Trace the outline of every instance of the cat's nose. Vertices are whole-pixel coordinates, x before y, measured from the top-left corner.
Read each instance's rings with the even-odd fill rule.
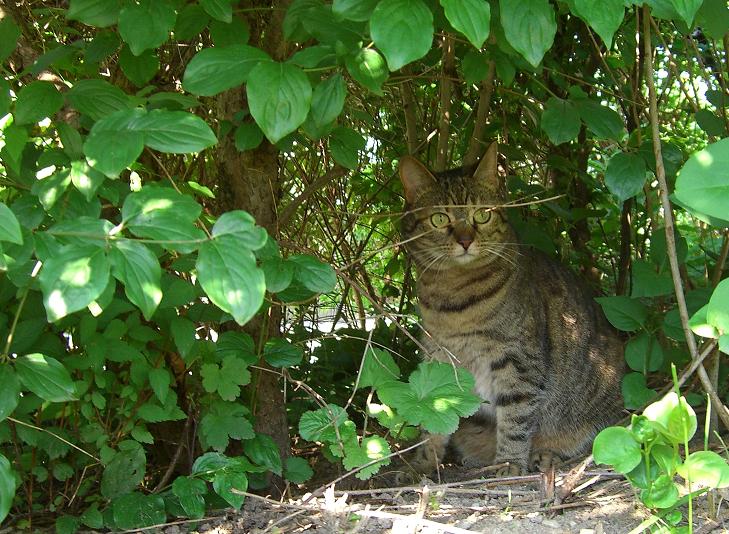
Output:
[[[463,248],[464,250],[468,250],[473,241],[473,240],[466,237],[464,237],[460,239],[459,238],[458,242]]]

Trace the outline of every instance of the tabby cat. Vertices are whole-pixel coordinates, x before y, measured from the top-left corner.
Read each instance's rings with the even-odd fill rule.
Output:
[[[406,213],[402,221],[403,239],[418,271],[417,292],[425,334],[423,342],[429,353],[427,357],[462,365],[475,375],[477,394],[487,401],[475,416],[464,422],[454,436],[433,435],[413,464],[420,471],[429,474],[443,457],[449,442],[468,466],[508,463],[498,474],[518,474],[534,468],[545,469],[554,462],[586,452],[598,431],[618,419],[623,405],[619,387],[623,371],[622,343],[591,295],[570,270],[540,252],[518,244],[515,232],[507,221],[505,188],[497,170],[497,148],[494,142],[474,172],[458,169],[435,174],[409,155],[398,162],[406,199]]]

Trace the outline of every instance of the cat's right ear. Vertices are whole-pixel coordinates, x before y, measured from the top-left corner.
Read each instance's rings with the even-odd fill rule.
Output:
[[[403,184],[405,196],[408,203],[414,203],[418,190],[432,186],[436,180],[430,171],[420,162],[415,158],[411,156],[404,156],[399,161],[399,172],[401,180]]]

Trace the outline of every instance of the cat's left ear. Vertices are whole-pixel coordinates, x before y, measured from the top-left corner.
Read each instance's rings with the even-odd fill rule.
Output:
[[[406,199],[408,203],[414,203],[418,191],[430,187],[437,182],[432,174],[422,163],[412,156],[404,156],[399,161],[399,173],[404,189]]]
[[[476,182],[484,185],[498,198],[504,198],[506,193],[503,181],[499,175],[497,166],[498,154],[498,146],[497,142],[493,142],[489,147],[486,152],[473,175]]]

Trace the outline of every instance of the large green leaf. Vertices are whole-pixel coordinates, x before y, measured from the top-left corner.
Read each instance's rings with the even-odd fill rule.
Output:
[[[390,455],[391,451],[388,442],[383,438],[379,436],[371,436],[363,439],[360,445],[357,439],[349,441],[345,444],[344,451],[345,455],[343,461],[344,467],[349,470],[356,468],[378,459],[384,459],[356,472],[355,476],[361,480],[367,480],[382,467],[390,464],[390,458],[384,458]]]
[[[51,117],[60,109],[63,104],[63,97],[52,83],[44,81],[34,81],[24,86],[18,93],[16,102],[14,115],[16,124],[21,125],[35,123],[47,117]]]
[[[19,245],[23,243],[23,239],[20,228],[20,225],[14,213],[4,203],[0,202],[0,241],[14,243]]]
[[[246,88],[249,106],[252,115],[268,139],[274,143],[296,130],[304,121],[308,114],[312,97],[312,89],[309,80],[300,68],[292,64],[273,62],[262,62],[251,71],[249,81]]]
[[[238,324],[242,325],[249,321],[261,306],[265,292],[265,278],[262,270],[257,267],[255,257],[249,249],[241,247],[240,242],[233,236],[223,236],[205,242],[200,248],[196,265],[199,281],[209,298],[219,307],[232,315]]]
[[[308,255],[293,255],[287,259],[295,265],[295,278],[303,284],[309,290],[320,293],[327,293],[333,290],[336,284],[336,273],[330,265]]]
[[[325,128],[331,124],[341,113],[343,109],[347,90],[345,81],[341,74],[336,74],[319,83],[313,91],[311,106],[309,113],[309,121],[314,130],[315,137],[321,137],[324,133]]]
[[[20,382],[12,366],[6,363],[0,364],[0,390],[2,393],[0,396],[0,423],[14,411],[18,404],[20,397]]]
[[[601,431],[597,436],[593,444],[593,455],[596,463],[600,463],[610,465],[617,471],[621,473],[628,473],[640,463],[641,459],[641,449],[640,445],[634,438],[631,432],[627,429],[623,427],[610,427]]]
[[[605,43],[608,49],[611,48],[612,38],[622,23],[624,16],[625,8],[625,4],[623,0],[573,0],[573,5],[577,15],[585,21],[602,39]]]
[[[247,418],[248,412],[246,408],[238,403],[216,400],[202,418],[200,424],[200,438],[205,448],[211,447],[222,452],[228,445],[230,439],[240,440],[253,438],[255,434],[253,427]]]
[[[290,367],[300,364],[303,356],[303,349],[299,346],[293,344],[282,338],[272,338],[267,341],[264,347],[264,358],[272,367]]]
[[[314,474],[313,470],[305,458],[298,457],[287,457],[284,473],[284,478],[292,483],[299,484],[303,483],[309,480]]]
[[[170,111],[158,109],[151,111],[139,121],[138,128],[145,133],[145,144],[153,149],[168,153],[183,153],[198,152],[217,143],[217,138],[205,121],[192,113],[181,111]]]
[[[244,442],[244,450],[247,456],[255,463],[266,468],[270,471],[280,476],[282,473],[282,465],[281,456],[277,445],[271,437],[265,434],[257,433],[255,437]]]
[[[644,373],[657,371],[663,363],[664,357],[662,348],[655,336],[646,332],[644,332],[629,341],[625,348],[625,358],[628,365],[632,370]]]
[[[16,484],[16,475],[12,468],[10,463],[4,455],[0,454],[0,522],[4,521],[9,511],[12,506],[15,494]]]
[[[575,103],[582,119],[585,123],[590,131],[599,139],[607,139],[620,140],[625,132],[625,127],[622,119],[618,113],[610,108],[594,100],[588,99],[576,99]]]
[[[348,20],[361,21],[368,21],[379,0],[334,0],[332,6],[332,11],[337,15]]]
[[[92,26],[101,27],[105,27],[110,26],[116,23],[119,15],[121,0],[70,0],[70,4],[66,15],[67,19],[76,20]]]
[[[693,154],[684,165],[677,178],[674,195],[687,209],[721,219],[728,219],[727,206],[729,206],[729,137],[709,145],[704,149]]]
[[[120,110],[96,122],[92,128],[84,144],[83,150],[91,166],[109,177],[114,178],[122,171],[133,163],[141,153],[144,147],[144,134],[138,128],[138,123],[146,113],[143,109],[136,108],[125,110]]]
[[[106,178],[104,174],[90,166],[85,160],[72,161],[70,176],[71,181],[78,191],[82,193],[88,202],[92,201],[98,188],[102,185]]]
[[[66,94],[70,104],[80,112],[86,115],[93,120],[96,121],[117,111],[134,107],[133,100],[118,87],[100,79],[88,79],[78,81]]]
[[[369,348],[363,357],[365,360],[362,366],[359,381],[359,387],[373,387],[376,389],[382,385],[391,381],[400,379],[400,370],[389,351],[377,348]]]
[[[15,367],[18,378],[24,387],[45,400],[53,402],[63,402],[76,400],[74,384],[68,371],[57,359],[35,353],[19,357],[15,361]]]
[[[232,7],[231,0],[200,0],[200,4],[207,13],[214,19],[222,22],[229,23],[232,21]]]
[[[101,480],[101,494],[107,498],[112,498],[129,493],[136,488],[139,483],[143,480],[146,468],[146,457],[143,449],[136,441],[125,441],[120,444],[120,449],[113,457],[104,470]]]
[[[490,25],[490,6],[488,2],[484,0],[439,0],[444,9],[446,17],[454,29],[462,33],[471,43],[471,44],[479,50],[489,35]]]
[[[370,19],[370,31],[372,38],[379,49],[383,52],[390,70],[394,71],[413,61],[421,58],[426,55],[432,46],[433,34],[433,14],[422,0],[381,0],[374,10]]]
[[[724,279],[718,285],[713,292],[706,310],[706,316],[708,323],[725,333],[729,333],[729,279]]]
[[[187,65],[183,79],[183,88],[194,94],[204,96],[212,96],[226,90],[240,85],[246,82],[252,69],[263,61],[270,61],[269,56],[261,50],[247,45],[233,45],[228,47],[218,48],[206,48],[195,55]]]
[[[729,31],[729,8],[725,0],[704,0],[697,14],[697,26],[700,26],[705,34],[711,38],[721,40],[725,34]]]
[[[595,299],[601,306],[609,322],[617,329],[628,332],[637,330],[644,325],[648,315],[648,310],[640,301],[624,296],[614,296],[612,297],[599,297]]]
[[[719,455],[711,451],[698,451],[690,454],[683,464],[677,467],[677,471],[684,479],[693,483],[697,483],[710,488],[723,488],[729,486],[729,465],[726,460]]]
[[[263,247],[268,240],[268,236],[265,230],[261,226],[256,226],[254,218],[248,213],[242,210],[233,210],[225,213],[218,218],[212,229],[212,236],[217,239],[226,238],[235,239],[237,246],[252,250],[257,250]]]
[[[119,55],[119,64],[125,76],[137,87],[142,87],[151,80],[160,68],[160,63],[159,58],[155,50],[151,49],[145,50],[139,55],[134,55],[127,44],[122,49]]]
[[[605,173],[605,183],[610,191],[622,202],[637,195],[641,192],[646,181],[646,167],[644,159],[638,155],[632,153],[620,152],[610,158]]]
[[[299,433],[303,439],[310,441],[327,442],[337,442],[337,433],[348,419],[347,413],[340,406],[330,403],[324,408],[306,412],[301,416],[298,427]]]
[[[161,280],[161,270],[158,260],[148,247],[141,243],[130,240],[116,240],[110,252],[110,257],[113,275],[124,284],[127,298],[140,309],[147,320],[151,318],[162,299]]]
[[[128,45],[133,54],[138,56],[147,49],[155,48],[167,41],[169,35],[175,24],[176,15],[174,7],[166,0],[139,0],[139,3],[129,3],[120,11],[118,26],[122,38]]]
[[[112,501],[111,505],[115,526],[119,529],[132,530],[164,524],[166,520],[165,502],[162,496],[157,494],[145,494],[133,492],[117,496]]]
[[[244,386],[250,382],[251,375],[249,370],[247,361],[235,355],[229,355],[222,358],[222,364],[210,363],[203,364],[200,371],[202,379],[203,388],[209,393],[213,393],[217,392],[222,399],[226,401],[233,401],[240,396],[241,391],[239,386]]]
[[[69,314],[84,308],[97,299],[102,293],[109,283],[110,268],[108,259],[104,250],[93,245],[76,246],[68,245],[59,249],[58,253],[47,259],[44,264],[39,276],[40,287],[43,293],[43,299],[49,321],[55,321]]]
[[[691,28],[695,17],[704,0],[670,0],[674,8],[689,28]]]
[[[548,0],[499,0],[501,21],[507,41],[533,66],[537,67],[546,53],[552,46],[557,27],[556,25],[554,9]]]
[[[329,144],[332,155],[336,162],[345,167],[351,169],[357,169],[359,162],[359,152],[363,150],[366,145],[366,141],[362,135],[353,129],[341,126],[334,129],[330,135]]]
[[[363,48],[353,55],[347,56],[345,63],[349,74],[360,84],[374,93],[379,95],[383,94],[381,87],[389,75],[386,63],[383,57],[375,50],[367,48]]]
[[[0,20],[0,63],[4,62],[7,58],[16,48],[18,39],[21,34],[20,29],[10,16],[7,16]]]
[[[579,115],[573,103],[567,100],[563,100],[552,96],[545,105],[541,120],[541,127],[547,134],[551,142],[557,145],[570,141],[576,138],[579,133],[581,127],[581,123]]]
[[[183,509],[188,516],[192,518],[199,518],[203,517],[206,509],[204,496],[207,492],[207,486],[205,481],[191,477],[181,476],[173,481],[172,488],[173,494],[178,498]]]

